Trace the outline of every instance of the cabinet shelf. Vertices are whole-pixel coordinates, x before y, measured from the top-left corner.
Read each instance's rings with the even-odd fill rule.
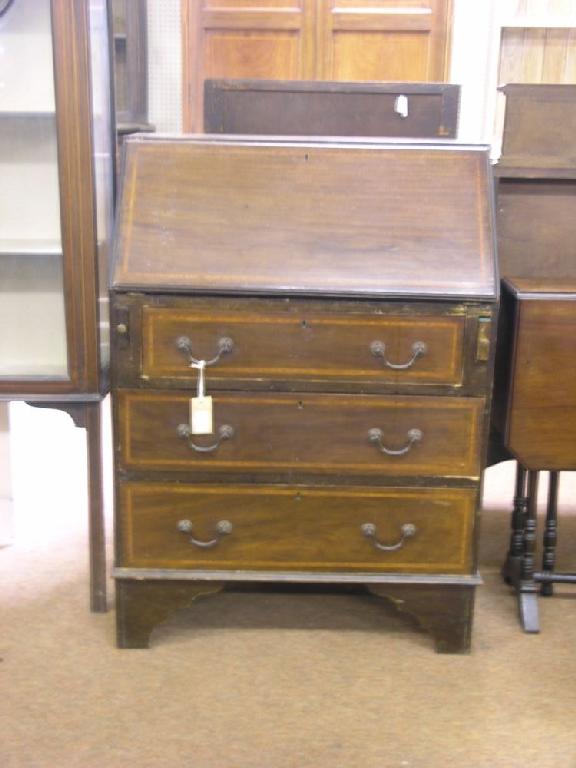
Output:
[[[47,239],[23,239],[0,239],[0,257],[5,256],[62,256],[62,246],[60,241]]]
[[[56,115],[55,110],[5,110],[0,107],[0,119],[55,119]]]

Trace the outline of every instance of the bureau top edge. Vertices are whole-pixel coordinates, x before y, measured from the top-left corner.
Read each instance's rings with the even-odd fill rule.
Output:
[[[423,304],[431,304],[452,303],[456,301],[474,305],[491,304],[499,301],[500,287],[499,283],[495,282],[493,291],[488,291],[484,294],[468,292],[463,288],[462,292],[446,293],[428,293],[385,290],[378,293],[367,291],[359,292],[343,291],[339,292],[323,289],[316,291],[312,288],[301,289],[289,288],[270,290],[245,289],[238,286],[220,290],[206,289],[188,286],[182,287],[169,284],[163,285],[159,282],[153,286],[143,286],[137,283],[132,284],[111,285],[110,292],[113,297],[125,295],[140,296],[185,296],[201,298],[224,299],[233,297],[244,298],[279,300],[325,299],[339,301],[351,301],[363,303],[386,301],[398,301]]]
[[[386,150],[392,149],[397,150],[407,149],[446,150],[477,153],[489,155],[491,147],[488,143],[466,143],[454,138],[429,138],[391,137],[336,136],[270,135],[240,134],[216,134],[204,133],[200,134],[164,133],[137,133],[126,137],[124,145],[127,150],[131,145],[146,144],[179,144],[252,146],[283,146],[296,147],[300,146],[317,147],[330,146],[334,148],[346,148]]]

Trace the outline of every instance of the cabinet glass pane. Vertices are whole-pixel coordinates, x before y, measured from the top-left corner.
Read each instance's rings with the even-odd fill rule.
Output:
[[[114,214],[113,207],[114,156],[115,150],[111,94],[111,79],[108,12],[105,0],[90,0],[91,73],[92,87],[93,130],[97,239],[99,266],[99,309],[101,362],[104,367],[108,367],[109,357],[109,312],[108,291],[109,277],[108,273],[109,253]]]
[[[65,320],[55,104],[54,91],[50,0],[15,0],[0,18],[0,376],[19,378],[42,376],[64,379],[68,374]]]

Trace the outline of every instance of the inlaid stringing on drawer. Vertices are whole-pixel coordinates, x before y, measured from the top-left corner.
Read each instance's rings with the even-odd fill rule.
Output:
[[[166,484],[122,483],[120,491],[122,513],[121,548],[121,565],[127,567],[197,568],[313,569],[463,573],[470,569],[470,546],[476,499],[476,489],[393,488],[389,489],[357,488],[322,489],[301,487],[295,488],[264,486],[179,486]]]
[[[266,379],[283,381],[293,379],[339,379],[357,381],[403,382],[417,384],[460,385],[463,377],[463,343],[466,317],[462,315],[416,315],[412,316],[365,314],[338,315],[303,309],[300,313],[274,312],[208,312],[170,308],[144,306],[142,310],[143,357],[142,376],[146,379],[193,378],[195,374],[189,367],[190,350],[194,358],[218,359],[209,369],[212,383],[234,379]],[[222,340],[231,340],[232,347],[222,353]]]
[[[193,436],[186,433],[189,410],[189,394],[151,391],[124,390],[117,393],[123,466],[127,469],[189,471],[217,470],[313,472],[406,475],[414,474],[477,477],[480,470],[481,421],[484,415],[484,399],[464,398],[279,394],[218,394],[213,395],[215,435]]]

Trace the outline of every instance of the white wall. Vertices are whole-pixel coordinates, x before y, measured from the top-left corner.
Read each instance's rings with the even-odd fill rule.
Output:
[[[148,5],[148,62],[149,120],[159,133],[178,133],[182,131],[182,63],[181,0],[149,0]]]
[[[450,82],[462,85],[459,130],[459,140],[470,142],[490,143],[493,131],[493,110],[489,84],[493,84],[494,74],[494,61],[497,53],[494,49],[493,23],[494,15],[494,0],[454,0],[454,10]]]

